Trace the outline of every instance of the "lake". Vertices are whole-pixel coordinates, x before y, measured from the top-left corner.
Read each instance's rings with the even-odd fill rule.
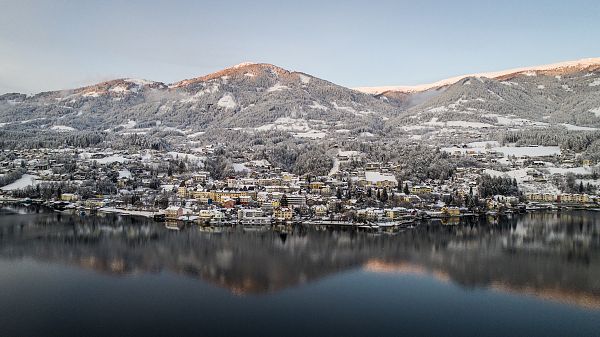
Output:
[[[114,215],[78,216],[49,212],[33,208],[8,207],[0,210],[0,336],[541,336],[600,336],[600,213],[585,211],[542,212],[517,215],[496,221],[477,220],[449,226],[438,223],[424,223],[396,234],[378,234],[322,228],[297,227],[280,231],[236,228],[221,231],[190,226],[175,231],[148,219]]]

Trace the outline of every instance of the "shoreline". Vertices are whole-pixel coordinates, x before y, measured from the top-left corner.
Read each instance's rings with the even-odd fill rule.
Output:
[[[545,204],[539,205],[534,203],[525,205],[540,206],[532,208],[516,208],[501,212],[495,211],[475,212],[465,213],[458,215],[428,216],[416,216],[400,220],[356,222],[311,218],[298,220],[276,221],[262,226],[300,225],[366,229],[408,228],[419,222],[432,221],[437,222],[441,221],[470,219],[486,217],[498,218],[518,214],[545,212],[580,211],[600,212],[600,206],[589,206],[569,204]],[[75,214],[79,211],[86,215],[107,214],[114,214],[122,216],[141,217],[152,220],[157,223],[165,223],[196,224],[200,226],[214,226],[218,227],[235,226],[250,227],[250,225],[236,220],[232,220],[222,223],[201,223],[194,220],[169,219],[157,220],[155,216],[162,213],[155,211],[130,210],[112,207],[103,207],[94,209],[77,207],[68,208],[60,210],[52,207],[50,201],[40,200],[12,198],[0,198],[0,205],[35,205],[44,207],[57,212]]]

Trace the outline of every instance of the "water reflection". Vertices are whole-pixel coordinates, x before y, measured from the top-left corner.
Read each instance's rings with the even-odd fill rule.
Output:
[[[350,269],[362,268],[370,272],[401,273],[427,275],[446,282],[454,282],[465,287],[485,287],[575,304],[590,308],[600,308],[600,219],[591,212],[533,213],[505,219],[495,224],[473,221],[453,226],[425,224],[395,235],[359,233],[353,231],[327,230],[299,227],[285,232],[265,231],[250,231],[239,228],[218,232],[208,232],[192,225],[175,232],[146,219],[108,215],[86,217],[40,212],[27,213],[15,208],[3,209],[0,215],[0,257],[6,259],[30,258],[40,261],[72,265],[114,275],[121,275],[167,271],[213,283],[239,294],[261,294],[295,286]]]

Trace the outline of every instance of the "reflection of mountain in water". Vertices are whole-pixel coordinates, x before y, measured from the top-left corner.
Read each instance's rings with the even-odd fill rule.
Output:
[[[0,216],[0,258],[25,258],[70,264],[114,274],[156,272],[165,270],[212,282],[238,293],[263,293],[297,285],[348,269],[364,267],[370,271],[425,273],[466,286],[486,286],[572,302],[588,306],[600,307],[600,220],[596,220],[593,213],[570,212],[566,213],[534,213],[503,221],[498,226],[476,223],[449,227],[424,225],[397,235],[375,235],[343,231],[319,231],[309,228],[296,228],[292,233],[283,234],[270,231],[247,232],[239,228],[223,233],[207,233],[194,226],[178,231],[171,231],[149,220],[117,216],[79,217],[48,213],[22,215],[12,214]]]

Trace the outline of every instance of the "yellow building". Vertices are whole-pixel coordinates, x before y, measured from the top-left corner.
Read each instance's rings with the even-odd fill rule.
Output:
[[[281,207],[283,208],[278,208],[274,210],[274,216],[276,219],[285,220],[291,220],[293,217],[293,213],[291,208],[285,207]]]
[[[591,202],[591,199],[589,195],[585,194],[563,194],[561,195],[560,196],[560,201],[563,203],[587,203]]]
[[[326,216],[327,214],[327,210],[328,210],[326,206],[322,205],[318,205],[314,206],[314,211],[316,216]]]
[[[387,217],[395,220],[400,218],[408,213],[407,209],[403,208],[395,208],[391,209],[387,209],[386,208],[385,213]]]
[[[212,199],[216,202],[221,202],[227,199],[236,199],[242,196],[247,196],[254,200],[256,199],[256,192],[252,191],[213,191],[211,200]]]
[[[453,216],[460,216],[460,209],[457,207],[444,207],[443,209],[442,207],[442,212],[447,215],[452,217]]]
[[[188,195],[188,191],[186,186],[185,181],[182,181],[179,186],[178,189],[177,193],[178,197],[182,198],[186,198],[190,195]]]
[[[62,195],[61,193],[60,200],[62,201],[64,201],[71,202],[79,200],[78,195],[70,193],[63,193]]]
[[[413,186],[411,189],[411,193],[414,194],[419,195],[424,194],[428,194],[432,192],[432,188],[428,186]]]
[[[204,203],[208,202],[208,199],[212,199],[213,197],[213,193],[209,191],[192,191],[192,196],[194,199],[198,199],[199,201]]]
[[[183,208],[175,206],[170,206],[164,210],[164,213],[167,219],[176,219],[184,214],[184,212]]]
[[[530,193],[526,195],[527,200],[532,201],[543,201],[543,194],[537,193]]]
[[[95,199],[89,199],[85,201],[85,206],[91,208],[100,208],[105,206],[107,204],[101,199],[97,198]]]
[[[309,184],[309,188],[313,190],[318,190],[324,187],[324,182],[314,181]]]

